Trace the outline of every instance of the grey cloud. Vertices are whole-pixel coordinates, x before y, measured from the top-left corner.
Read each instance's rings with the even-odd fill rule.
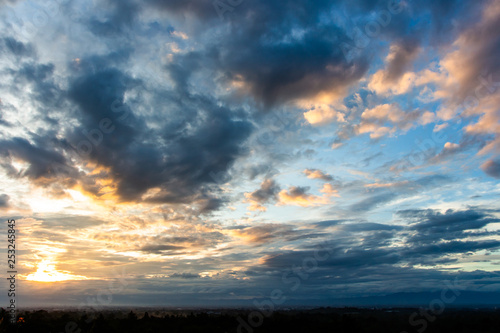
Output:
[[[488,160],[488,161],[484,163],[481,167],[485,173],[492,177],[500,179],[500,161],[494,160]]]
[[[171,278],[191,279],[201,278],[200,277],[200,275],[196,273],[175,273],[168,276]]]
[[[367,196],[363,199],[356,203],[351,205],[349,208],[351,212],[367,212],[383,204],[391,202],[395,199],[409,195],[419,190],[436,187],[454,181],[450,176],[438,174],[436,175],[432,175],[426,176],[405,182],[395,183],[388,187],[382,187],[370,189]],[[358,183],[353,185],[359,185]]]
[[[169,252],[172,254],[179,254],[178,250],[179,251],[185,248],[181,246],[167,245],[147,245],[142,247],[138,250],[145,252],[161,254],[165,254],[165,252]]]
[[[397,44],[393,45],[393,52],[392,57],[387,64],[386,73],[385,79],[389,82],[394,82],[398,79],[404,74],[411,64],[411,63],[416,57],[419,50],[419,42],[410,38],[408,38]]]
[[[350,206],[350,210],[356,212],[360,211],[363,212],[369,211],[375,208],[379,205],[389,202],[398,197],[397,193],[387,190],[380,190],[382,191],[377,191],[377,193],[354,204]]]
[[[280,190],[279,185],[272,179],[265,179],[261,184],[260,188],[253,192],[249,194],[247,198],[260,204],[264,204],[272,200],[277,200],[277,195]]]
[[[320,170],[314,169],[306,169],[304,172],[308,178],[320,179],[325,181],[329,181],[333,180],[333,177],[331,175],[327,174]]]
[[[466,253],[471,251],[473,252],[479,250],[496,249],[500,247],[500,241],[492,240],[487,240],[485,241],[452,241],[444,243],[428,244],[414,247],[403,252],[405,256],[407,256],[416,255],[414,256],[431,255],[438,255],[458,253]]]
[[[1,194],[0,197],[0,209],[7,208],[11,205],[9,203],[10,198],[9,195],[5,194]]]
[[[405,218],[410,218],[416,220],[417,222],[411,225],[411,228],[418,231],[424,231],[427,233],[442,233],[482,228],[491,223],[499,222],[500,220],[492,217],[488,213],[472,209],[461,211],[447,210],[444,214],[434,210],[429,209],[427,210],[409,210],[397,212],[399,215]]]
[[[52,147],[48,145],[44,143],[50,143],[50,140],[44,141],[39,139],[33,144],[25,139],[19,138],[12,138],[14,139],[0,141],[0,154],[4,159],[1,165],[11,176],[18,177],[26,177],[43,186],[47,186],[54,182],[59,181],[68,186],[72,186],[79,177],[79,173],[70,163],[60,150],[44,147]],[[13,158],[18,158],[30,164],[25,170],[16,170],[11,163]]]
[[[125,32],[127,27],[129,27],[133,24],[135,19],[141,8],[137,2],[130,0],[104,0],[96,3],[97,10],[102,11],[107,9],[110,14],[106,16],[106,19],[102,20],[91,18],[87,23],[91,32],[100,37],[107,36],[114,36]]]
[[[141,98],[124,103],[124,95],[126,91],[140,91],[144,89],[141,82],[131,78],[115,68],[105,67],[94,73],[87,73],[72,81],[69,96],[79,106],[81,126],[69,134],[77,149],[77,144],[86,138],[81,133],[97,128],[102,119],[108,119],[112,122],[114,130],[108,135],[104,134],[102,138],[96,137],[99,144],[92,146],[88,158],[103,166],[110,167],[110,174],[117,182],[117,194],[124,200],[137,200],[150,188],[159,187],[162,191],[147,201],[179,203],[199,201],[202,210],[209,210],[219,207],[222,201],[214,197],[208,186],[217,182],[216,175],[227,172],[234,160],[244,153],[241,146],[252,130],[250,123],[244,120],[234,119],[234,111],[219,105],[208,96],[190,94],[186,89],[185,76],[174,76],[178,83],[177,92],[183,95],[183,100],[177,99],[170,91],[162,91],[165,97],[161,101],[163,105],[155,105],[157,112],[163,112],[167,121],[163,120],[161,131],[150,129],[143,119],[133,109],[141,103]],[[170,71],[175,73],[179,68],[171,68]]]
[[[19,41],[12,37],[4,37],[2,40],[2,49],[7,50],[13,55],[17,57],[32,57],[36,54],[35,53],[33,46],[30,44],[24,43]]]

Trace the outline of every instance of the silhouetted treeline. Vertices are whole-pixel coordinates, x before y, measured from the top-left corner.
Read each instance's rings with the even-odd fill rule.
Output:
[[[125,311],[111,310],[99,312],[53,311],[22,311],[18,313],[16,325],[11,324],[8,312],[2,309],[0,315],[0,332],[35,333],[116,333],[139,332],[143,333],[156,332],[180,333],[185,332],[216,333],[260,333],[299,332],[303,333],[326,332],[347,332],[393,333],[409,332],[427,333],[444,332],[464,333],[485,332],[498,333],[500,326],[500,310],[490,309],[470,310],[448,309],[439,315],[421,311],[424,309],[369,309],[347,308],[320,308],[312,310],[299,310],[275,311],[264,316],[262,312],[251,310],[183,311]]]

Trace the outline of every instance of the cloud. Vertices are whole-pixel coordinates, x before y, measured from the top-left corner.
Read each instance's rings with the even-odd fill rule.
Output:
[[[500,178],[500,161],[492,160],[488,160],[483,164],[481,165],[481,169],[487,174],[492,177],[496,178]]]
[[[330,302],[333,297],[379,294],[410,289],[438,288],[441,281],[459,277],[471,286],[491,288],[498,277],[492,252],[498,248],[498,211],[487,202],[494,202],[495,182],[476,176],[473,167],[479,159],[486,174],[498,178],[499,125],[497,81],[498,5],[493,1],[405,1],[376,37],[361,41],[356,34],[378,19],[389,2],[361,0],[275,1],[263,0],[245,1],[220,17],[212,1],[100,0],[85,6],[62,6],[60,17],[53,17],[35,34],[28,36],[10,16],[13,10],[27,25],[38,11],[47,11],[49,7],[11,6],[5,18],[5,38],[0,38],[2,81],[0,152],[2,179],[0,209],[13,206],[32,216],[21,220],[27,251],[24,262],[28,271],[48,256],[60,268],[78,274],[109,278],[114,267],[125,265],[134,281],[130,286],[137,300],[207,303],[251,300],[275,288],[294,286],[283,276],[315,258],[319,267],[309,272],[290,301]],[[427,145],[419,166],[405,151],[415,139],[431,133],[435,120],[447,120],[433,129],[446,139]],[[100,290],[100,280],[74,285],[60,284],[61,292],[50,300],[80,299],[78,291]],[[469,191],[483,192],[480,201],[488,207],[468,207]],[[300,186],[280,187],[279,183],[292,181],[298,170],[305,175]],[[265,211],[268,205],[275,204],[271,212],[255,214],[241,211],[242,198],[252,211]],[[401,173],[390,173],[394,160],[407,163]],[[345,44],[355,45],[352,58],[341,50]],[[26,293],[40,299],[32,284],[27,285]],[[463,108],[461,123],[450,121]],[[484,155],[474,159],[472,148]],[[481,104],[474,107],[476,90]],[[417,209],[431,205],[444,209]],[[117,294],[116,300],[134,298]]]
[[[217,207],[220,201],[210,194],[209,186],[217,183],[221,176],[226,174],[235,159],[243,154],[242,145],[253,129],[249,121],[233,119],[233,112],[225,107],[216,105],[214,100],[206,96],[190,94],[186,89],[185,82],[186,77],[179,74],[185,69],[173,66],[170,70],[174,76],[177,87],[184,96],[182,101],[169,97],[170,111],[165,110],[166,114],[171,114],[167,122],[159,123],[159,128],[153,130],[135,108],[139,107],[140,100],[124,100],[125,94],[145,89],[141,82],[132,78],[115,68],[105,67],[96,73],[84,73],[74,79],[70,86],[69,95],[72,101],[78,106],[80,126],[76,128],[68,135],[83,158],[107,169],[107,176],[113,179],[116,185],[116,193],[121,200],[126,201],[140,200],[144,196],[146,201],[155,202],[185,203],[198,201],[209,210]],[[103,120],[111,124],[112,132],[108,135],[97,131]],[[180,109],[184,109],[182,113],[175,113]],[[172,96],[167,91],[165,96]]]
[[[87,25],[92,33],[100,37],[107,37],[120,34],[122,33],[133,24],[135,19],[141,8],[135,1],[131,0],[120,1],[114,0],[105,0],[97,3],[96,6],[96,10],[103,12],[103,11],[108,13],[105,19],[99,19],[92,17],[88,20]]]
[[[55,182],[59,182],[64,185],[70,187],[74,186],[79,178],[79,173],[70,163],[63,153],[64,142],[51,141],[44,138],[36,138],[34,144],[23,138],[13,138],[13,139],[0,141],[0,154],[4,160],[1,165],[12,177],[26,177],[40,186],[48,186]],[[12,163],[16,161],[22,161],[28,164],[25,169],[17,170]],[[50,146],[55,143],[56,147]]]
[[[176,1],[167,3],[158,1],[150,2],[170,13],[196,17],[207,30],[217,25],[231,24],[232,32],[225,37],[208,42],[207,53],[209,63],[214,64],[222,79],[228,84],[235,81],[240,82],[242,92],[254,98],[256,102],[267,108],[294,101],[309,100],[316,102],[330,102],[345,94],[346,90],[364,75],[368,68],[368,59],[361,58],[352,63],[347,62],[339,44],[350,39],[342,28],[330,20],[321,22],[321,15],[336,5],[336,1],[319,1],[312,4],[297,0],[284,7],[276,2],[258,0],[253,2],[252,6],[240,5],[234,10],[234,14],[228,16],[226,23],[220,20],[211,3],[203,1],[190,1],[183,3]]]
[[[5,209],[10,207],[9,200],[10,200],[10,196],[6,194],[1,194],[0,197],[0,209]]]
[[[336,108],[332,106],[324,104],[323,105],[319,104],[314,106],[313,109],[303,113],[305,119],[312,125],[321,125],[329,123],[333,121],[341,122],[345,122],[345,116],[346,108],[341,106]]]
[[[153,253],[159,253],[165,255],[166,253],[175,254],[179,254],[179,250],[181,250],[185,248],[181,246],[169,245],[147,245],[140,248],[140,251],[144,252]]]
[[[333,185],[329,183],[325,183],[320,191],[320,192],[325,194],[327,196],[333,196],[340,197],[340,195],[338,193],[338,189],[334,188],[334,186]]]
[[[31,57],[35,56],[36,53],[32,45],[28,43],[24,43],[19,41],[12,37],[5,37],[1,40],[5,48],[10,51],[11,54],[15,56],[20,58],[25,57]]]
[[[425,210],[415,210],[399,211],[398,214],[405,218],[410,218],[417,222],[411,225],[411,228],[418,231],[425,231],[426,234],[433,233],[445,234],[451,232],[482,228],[491,223],[499,222],[500,220],[492,217],[487,213],[472,209],[460,211],[457,211],[449,209],[443,213],[430,209]]]
[[[488,152],[499,153],[500,141],[497,135],[500,127],[500,120],[498,104],[500,100],[498,77],[500,66],[492,55],[498,52],[499,38],[497,32],[500,26],[496,18],[500,12],[500,7],[496,1],[486,1],[483,7],[472,8],[470,13],[476,13],[479,8],[481,13],[477,15],[476,20],[464,26],[460,33],[456,38],[451,49],[440,61],[436,68],[424,70],[417,74],[416,84],[421,85],[433,84],[437,86],[434,94],[435,99],[440,99],[443,103],[437,113],[440,118],[447,120],[460,117],[460,120],[478,116],[478,120],[465,126],[465,132],[470,135],[485,134],[494,136],[493,140],[484,138],[485,144],[479,153],[484,154]],[[478,34],[482,38],[477,38]]]
[[[331,175],[327,174],[320,170],[316,169],[305,169],[304,172],[305,175],[306,173],[307,178],[312,179],[320,179],[325,181],[329,181],[333,180],[333,177]]]
[[[448,123],[445,123],[441,124],[436,124],[433,130],[433,132],[438,132],[448,127],[449,125]]]
[[[240,228],[236,229],[230,229],[226,231],[230,236],[242,239],[245,243],[254,243],[260,245],[270,243],[281,239],[300,236],[302,234],[300,231],[294,230],[294,226],[287,224],[276,224],[269,223],[257,226]]]
[[[398,95],[406,93],[413,87],[416,77],[415,73],[407,72],[406,71],[418,54],[419,50],[419,44],[416,40],[406,39],[403,42],[391,45],[389,53],[385,60],[386,64],[386,69],[382,69],[373,74],[368,84],[368,88],[374,91],[378,94],[384,95],[389,93]]]
[[[285,189],[279,192],[278,196],[279,198],[279,205],[295,205],[305,207],[320,205],[328,203],[328,199],[324,197],[317,196],[307,193],[309,187],[292,186],[287,190]]]
[[[363,186],[366,190],[364,198],[357,202],[349,206],[349,210],[350,214],[354,214],[358,212],[364,213],[380,207],[389,202],[409,196],[425,189],[434,188],[454,181],[451,177],[443,175],[438,174],[434,175],[426,176],[410,180],[406,180],[398,182],[388,183],[375,183],[365,184]]]
[[[265,179],[261,184],[260,188],[253,192],[244,194],[247,201],[251,203],[249,210],[254,211],[265,211],[267,210],[264,205],[269,202],[275,201],[277,199],[277,195],[281,188],[276,184],[274,180],[270,179]]]
[[[200,275],[197,273],[174,273],[169,276],[169,278],[174,278],[189,279],[193,279],[200,278]]]
[[[373,209],[382,204],[389,202],[398,197],[396,193],[394,192],[383,191],[362,200],[350,206],[350,210],[354,212],[364,212],[369,211]]]
[[[406,131],[415,126],[417,121],[423,124],[431,122],[434,118],[434,114],[430,112],[423,112],[420,110],[415,110],[408,112],[404,112],[397,104],[393,103],[394,104],[380,104],[373,108],[365,110],[361,115],[361,123],[355,127],[358,134],[370,133],[370,137],[373,139],[377,139],[386,135],[395,133],[397,129],[400,129]],[[388,127],[389,124],[395,125],[395,127]]]

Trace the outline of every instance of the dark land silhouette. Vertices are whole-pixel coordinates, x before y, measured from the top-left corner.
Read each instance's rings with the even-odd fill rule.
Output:
[[[0,332],[73,333],[87,333],[166,332],[232,333],[237,332],[254,333],[275,332],[346,332],[395,333],[408,332],[429,333],[446,332],[463,333],[486,332],[497,333],[500,327],[500,309],[494,308],[470,309],[448,308],[438,314],[429,309],[421,308],[355,308],[351,307],[339,308],[322,307],[314,309],[286,309],[265,313],[256,309],[180,310],[146,308],[136,309],[111,309],[100,311],[79,311],[67,309],[63,310],[22,310],[17,313],[17,324],[11,324],[9,312],[1,308],[1,317]]]

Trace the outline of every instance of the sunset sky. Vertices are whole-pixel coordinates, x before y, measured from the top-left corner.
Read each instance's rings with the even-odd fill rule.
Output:
[[[4,253],[7,247],[7,219],[16,219],[19,305],[90,305],[92,299],[107,305],[225,306],[251,304],[251,300],[269,298],[273,290],[282,290],[289,304],[327,304],[335,299],[440,290],[446,282],[457,279],[465,290],[500,292],[500,5],[500,1],[402,0],[170,0],[60,0],[42,1],[0,0],[0,204]],[[0,292],[0,302],[7,304],[6,292]],[[0,268],[7,271],[6,253]]]

